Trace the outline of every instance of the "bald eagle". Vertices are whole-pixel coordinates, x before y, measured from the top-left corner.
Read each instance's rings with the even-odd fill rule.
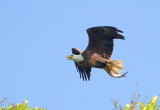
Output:
[[[69,60],[73,60],[75,63],[76,68],[80,75],[80,78],[87,81],[88,80],[90,80],[91,74],[91,67],[103,69],[112,77],[118,78],[120,77],[124,77],[126,73],[120,75],[119,71],[122,71],[123,69],[123,65],[121,60],[110,60],[111,55],[113,50],[114,42],[113,44],[113,39],[120,39],[124,40],[125,39],[124,36],[121,35],[117,32],[123,33],[123,31],[117,29],[117,28],[110,26],[101,26],[97,27],[92,27],[87,29],[87,31],[89,39],[89,43],[87,47],[84,51],[81,50],[76,48],[72,48],[72,53],[73,55],[66,56],[67,59]]]

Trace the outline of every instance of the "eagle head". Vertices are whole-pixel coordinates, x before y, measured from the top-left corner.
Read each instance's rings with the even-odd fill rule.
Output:
[[[65,57],[69,60],[72,60],[78,63],[83,60],[83,56],[81,54],[79,55],[69,55]]]

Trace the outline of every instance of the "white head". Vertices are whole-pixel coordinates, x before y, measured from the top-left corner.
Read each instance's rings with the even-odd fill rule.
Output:
[[[65,57],[69,60],[72,60],[78,63],[83,60],[83,56],[81,54],[79,55],[70,55]]]

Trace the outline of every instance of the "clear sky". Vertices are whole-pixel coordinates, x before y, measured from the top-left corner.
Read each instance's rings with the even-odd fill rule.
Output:
[[[25,100],[29,100],[29,105],[34,106],[47,108],[50,110],[111,110],[113,106],[111,100],[119,97],[120,104],[123,105],[129,101],[136,90],[136,85],[138,85],[138,92],[141,96],[142,102],[147,95],[150,98],[155,95],[160,94],[160,85],[159,87],[160,74],[159,70],[160,66],[160,49],[160,0],[118,0],[80,0],[78,1],[72,0],[2,0],[0,2],[0,83],[0,100],[7,96],[8,100],[6,103],[14,102],[17,103]],[[124,66],[124,72],[128,71],[127,77],[118,79],[111,78],[104,70],[96,69],[92,69],[91,79],[88,83],[79,78],[79,73],[77,73],[74,63],[65,59],[66,55],[71,55],[71,48],[74,47],[84,50],[88,44],[88,39],[86,29],[95,26],[114,26],[123,31],[124,31],[123,36],[125,36],[127,40],[116,40],[113,53],[111,59],[119,59],[123,60]]]

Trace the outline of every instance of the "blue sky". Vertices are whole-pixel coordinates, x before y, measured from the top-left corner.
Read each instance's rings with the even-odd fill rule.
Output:
[[[1,0],[0,4],[0,83],[1,81],[0,100],[7,96],[8,100],[6,103],[14,102],[18,103],[29,99],[29,103],[32,107],[35,106],[47,108],[51,110],[111,110],[113,106],[111,100],[119,97],[120,104],[123,105],[129,101],[136,90],[136,85],[138,85],[138,92],[141,96],[142,102],[147,95],[150,98],[155,95],[160,94],[159,80],[160,76],[159,67],[160,57],[160,13],[159,0],[136,0],[132,1],[124,0],[118,1],[112,0],[83,0],[79,1],[71,0],[64,1],[60,0],[11,0],[13,1],[5,0]],[[88,39],[86,29],[95,26],[114,26],[124,31],[123,35],[127,38],[125,41],[116,39],[113,53],[111,59],[119,59],[123,60],[125,71],[129,72],[126,78],[116,79],[111,79],[109,75],[103,70],[97,69],[92,69],[91,77],[91,81],[87,82],[83,81],[80,79],[73,62],[66,60],[66,55],[71,55],[71,48],[74,47],[84,50],[88,43]]]

